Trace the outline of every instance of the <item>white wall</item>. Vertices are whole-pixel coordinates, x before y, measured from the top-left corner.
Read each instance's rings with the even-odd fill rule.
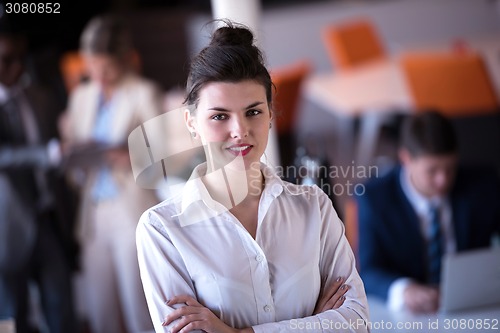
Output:
[[[389,51],[396,49],[402,44],[423,43],[444,40],[450,40],[461,37],[496,33],[500,35],[500,16],[495,2],[486,0],[397,0],[382,2],[354,2],[340,3],[336,2],[297,7],[284,10],[274,10],[263,13],[263,47],[267,57],[268,63],[271,67],[283,65],[301,58],[310,58],[318,71],[331,70],[331,66],[321,40],[321,30],[325,25],[355,17],[368,16],[375,23],[384,42]]]
[[[266,10],[262,13],[261,44],[270,67],[281,66],[303,58],[311,59],[317,71],[326,71],[332,68],[321,40],[321,29],[328,24],[356,17],[367,16],[373,20],[389,51],[394,50],[403,45],[425,43],[444,40],[451,40],[461,37],[490,34],[500,34],[500,15],[498,1],[488,0],[394,0],[382,1],[334,1]],[[207,15],[194,18],[188,28],[191,39],[192,52],[196,52],[207,43],[208,31],[200,27],[210,19]]]

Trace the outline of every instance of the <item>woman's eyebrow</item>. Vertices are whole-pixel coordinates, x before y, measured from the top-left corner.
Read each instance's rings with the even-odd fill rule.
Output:
[[[220,107],[215,107],[207,109],[210,110],[217,111],[226,112],[230,112],[230,110]]]
[[[257,101],[259,102],[255,102],[246,107],[245,110],[247,110],[255,107],[264,103],[264,102]]]
[[[230,112],[231,110],[221,107],[211,107],[213,108],[209,108],[208,110],[224,112]],[[258,101],[251,104],[244,108],[244,110],[247,110],[255,107],[259,105],[264,104],[264,102]]]

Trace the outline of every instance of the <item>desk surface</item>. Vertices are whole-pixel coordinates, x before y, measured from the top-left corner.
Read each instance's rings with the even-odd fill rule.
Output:
[[[391,312],[386,306],[384,302],[377,298],[369,297],[371,332],[417,332],[421,333],[434,332],[459,332],[464,333],[483,332],[500,332],[500,304],[497,307],[472,309],[464,312],[455,312],[446,314],[416,315],[406,312]],[[486,329],[487,325],[490,329]]]
[[[304,87],[305,96],[323,107],[330,112],[340,116],[355,117],[365,113],[377,113],[392,112],[395,108],[399,111],[410,111],[413,104],[412,98],[410,93],[397,56],[382,60],[371,62],[353,69],[313,75],[306,80]],[[463,52],[473,51],[478,52],[482,55],[489,70],[497,94],[500,98],[500,36],[489,36],[480,38],[463,40]],[[400,53],[411,51],[453,51],[453,42],[444,42],[439,44],[423,45],[416,45],[401,47]]]
[[[321,74],[315,75],[307,79],[305,85],[305,94],[318,103],[327,109],[342,115],[349,116],[356,116],[368,109],[383,111],[392,108],[406,109],[411,105],[412,101],[407,88],[405,79],[397,61],[392,59],[375,61],[353,69],[331,73]]]

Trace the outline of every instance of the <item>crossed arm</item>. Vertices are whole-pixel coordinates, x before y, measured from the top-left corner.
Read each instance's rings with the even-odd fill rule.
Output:
[[[166,304],[169,306],[174,306],[178,304],[182,304],[186,305],[175,310],[166,316],[162,325],[167,326],[178,320],[171,328],[170,333],[182,333],[189,332],[193,330],[201,330],[210,333],[251,333],[255,331],[251,328],[237,329],[228,326],[211,311],[202,305],[195,299],[188,295],[181,295],[171,298]],[[348,285],[343,284],[345,278],[337,278],[331,286],[320,295],[313,314],[321,313],[333,309],[339,308],[343,303],[345,299],[344,295],[348,289]]]

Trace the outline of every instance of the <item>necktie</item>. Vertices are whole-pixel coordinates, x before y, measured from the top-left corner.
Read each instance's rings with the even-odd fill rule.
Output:
[[[431,225],[430,236],[428,244],[428,257],[429,283],[434,284],[439,284],[440,279],[441,265],[441,260],[443,252],[443,239],[441,230],[440,217],[440,212],[438,206],[433,205],[431,208]]]

